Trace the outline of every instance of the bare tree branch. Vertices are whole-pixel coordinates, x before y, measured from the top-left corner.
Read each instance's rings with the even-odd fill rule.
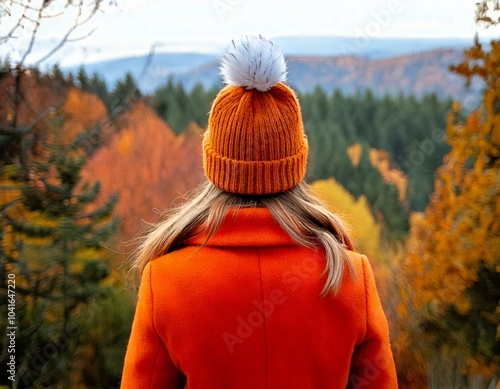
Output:
[[[27,57],[31,52],[33,48],[36,37],[36,35],[40,26],[40,22],[42,18],[43,6],[38,11],[37,19],[35,23],[35,27],[31,34],[30,42],[27,49],[24,53],[19,63],[22,67]]]
[[[17,29],[21,26],[21,24],[25,17],[26,13],[26,8],[23,13],[20,17],[17,22],[7,35],[0,37],[0,43],[7,41],[12,38],[14,38],[14,34]]]
[[[27,134],[42,120],[49,114],[62,107],[61,103],[58,107],[50,107],[41,113],[29,124],[21,127],[17,126],[12,126],[0,127],[0,135],[14,135],[23,136]]]
[[[97,29],[97,27],[96,27],[86,34],[82,36],[75,38],[69,39],[66,41],[67,43],[80,41],[85,39],[92,35]]]
[[[4,44],[13,39],[19,39],[16,33],[21,30],[26,31],[30,31],[30,35],[27,49],[23,53],[19,64],[23,65],[32,52],[37,40],[37,35],[41,26],[45,20],[55,18],[64,14],[64,10],[58,12],[55,10],[50,12],[49,7],[52,1],[42,1],[39,7],[34,6],[28,1],[11,1],[10,3],[22,9],[21,14],[12,27],[6,34],[0,37],[0,44]],[[35,63],[35,66],[45,61],[52,56],[63,47],[66,43],[79,41],[91,35],[92,31],[80,37],[72,38],[72,34],[78,29],[90,21],[100,9],[102,4],[102,0],[94,0],[88,1],[84,0],[80,0],[75,4],[72,0],[67,0],[63,8],[77,7],[77,13],[73,24],[56,44]]]
[[[82,11],[84,4],[84,0],[80,0],[78,7],[78,14],[75,21],[74,25],[70,28],[57,44],[45,55],[34,64],[37,65],[48,59],[64,46],[69,40],[72,33],[77,29],[85,24],[90,21],[100,8],[102,0],[96,0],[92,9],[89,14],[81,21]]]
[[[63,15],[65,13],[62,11],[60,12],[55,14],[49,15],[44,15],[44,18],[50,19],[51,18],[55,18]]]

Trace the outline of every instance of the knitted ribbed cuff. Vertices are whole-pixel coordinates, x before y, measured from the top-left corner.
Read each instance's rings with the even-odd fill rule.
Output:
[[[212,149],[208,143],[204,142],[204,168],[207,178],[216,186],[230,193],[256,195],[262,195],[282,192],[293,187],[302,181],[305,175],[308,151],[308,144],[305,137],[301,148],[298,153],[292,156],[278,160],[268,161],[246,161],[230,159],[219,154]]]

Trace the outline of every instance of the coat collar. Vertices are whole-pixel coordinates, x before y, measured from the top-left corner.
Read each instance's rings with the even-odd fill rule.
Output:
[[[277,221],[275,221],[268,209],[264,207],[231,209],[225,218],[221,226],[209,240],[205,245],[212,246],[254,247],[259,246],[277,246],[296,245],[289,235],[283,230]],[[189,245],[200,245],[205,242],[206,234],[202,232],[190,238],[185,242]]]

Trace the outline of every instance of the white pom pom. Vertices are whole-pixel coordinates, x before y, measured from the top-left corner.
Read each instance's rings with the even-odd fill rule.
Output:
[[[286,63],[282,51],[275,44],[261,36],[247,36],[238,41],[233,40],[229,48],[223,56],[221,62],[221,74],[226,85],[243,86],[249,89],[256,89],[260,91],[266,91],[275,85],[286,80]]]

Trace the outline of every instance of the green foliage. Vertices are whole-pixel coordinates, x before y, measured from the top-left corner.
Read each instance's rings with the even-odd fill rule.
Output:
[[[88,76],[86,71],[84,67],[82,65],[78,70],[77,74],[76,75],[76,80],[80,88],[88,92],[90,88],[90,84]]]
[[[114,90],[110,94],[109,104],[110,104],[108,108],[111,113],[115,111],[121,111],[131,103],[135,100],[139,100],[142,96],[142,95],[133,77],[130,72],[127,72],[123,80],[118,81],[115,86]],[[104,101],[106,102],[106,98]]]
[[[438,349],[443,348],[447,345],[453,345],[460,350],[469,350],[492,359],[500,354],[500,343],[496,338],[497,329],[491,319],[500,300],[500,273],[481,263],[477,272],[477,279],[465,293],[473,309],[466,314],[459,312],[455,306],[448,307],[441,317],[428,317],[421,323],[421,328],[433,340],[432,349]]]
[[[62,84],[68,84],[68,81],[64,75],[59,65],[56,62],[51,68],[48,74],[46,75],[50,78],[48,79],[54,80]]]
[[[9,74],[13,71],[14,65],[12,64],[9,56],[5,56],[7,57],[0,58],[0,74]]]
[[[105,80],[102,76],[95,72],[94,72],[88,83],[88,87],[87,91],[91,93],[96,94],[103,102],[109,110],[111,106],[112,97],[111,97]]]
[[[365,146],[388,151],[393,162],[408,176],[410,193],[408,207],[412,210],[423,210],[432,191],[433,173],[440,164],[444,155],[449,149],[444,140],[444,128],[446,124],[446,115],[452,102],[438,100],[436,95],[430,94],[418,100],[411,96],[407,97],[403,95],[376,97],[369,91],[363,94],[345,95],[338,91],[328,95],[319,86],[312,94],[299,94],[306,131],[310,140],[311,154],[308,176],[311,180],[333,176],[357,196],[363,193],[361,188],[365,188],[369,191],[383,191],[381,184],[371,188],[366,181],[375,182],[371,175],[376,175],[375,169],[370,170],[367,164],[361,167],[364,175],[354,173],[349,164],[345,151],[346,147],[355,143],[361,143]],[[376,200],[367,193],[371,205]]]
[[[153,105],[157,113],[162,119],[166,121],[177,135],[186,129],[189,123],[193,121],[203,128],[207,127],[208,117],[208,113],[210,110],[211,104],[217,93],[216,89],[205,90],[201,85],[197,85],[190,91],[186,91],[181,83],[177,83],[170,77],[166,84],[155,91],[153,98]]]
[[[122,289],[112,286],[102,293],[94,297],[92,301],[83,309],[78,312],[75,320],[81,330],[78,334],[79,342],[83,347],[79,349],[74,357],[75,361],[87,361],[91,359],[96,362],[92,364],[84,363],[78,369],[80,375],[77,380],[82,386],[90,388],[108,388],[117,387],[121,377],[126,348],[126,343],[129,337],[135,306],[133,299]]]
[[[68,140],[65,111],[64,107],[53,111],[44,122],[29,150],[31,156],[26,165],[11,163],[0,168],[0,180],[2,187],[0,198],[0,265],[3,285],[7,274],[16,274],[16,323],[18,327],[16,343],[17,378],[18,388],[43,387],[70,387],[75,381],[75,356],[87,341],[82,338],[85,333],[77,319],[78,313],[89,309],[96,297],[107,291],[109,287],[104,284],[110,274],[106,251],[101,247],[115,232],[119,221],[111,216],[118,197],[112,196],[97,205],[100,188],[99,183],[82,183],[80,174],[89,156],[89,143],[95,143],[96,136],[102,129],[98,126],[91,130],[84,130],[72,139]],[[2,303],[1,316],[2,326],[7,315]]]
[[[76,75],[71,74],[67,77],[72,79],[76,86],[87,92],[97,95],[105,105],[110,113],[113,117],[121,112],[133,102],[142,98],[142,94],[135,80],[130,72],[127,72],[122,80],[117,81],[113,89],[109,89],[104,78],[98,73],[94,72],[90,78],[86,70],[83,66],[78,69]]]

